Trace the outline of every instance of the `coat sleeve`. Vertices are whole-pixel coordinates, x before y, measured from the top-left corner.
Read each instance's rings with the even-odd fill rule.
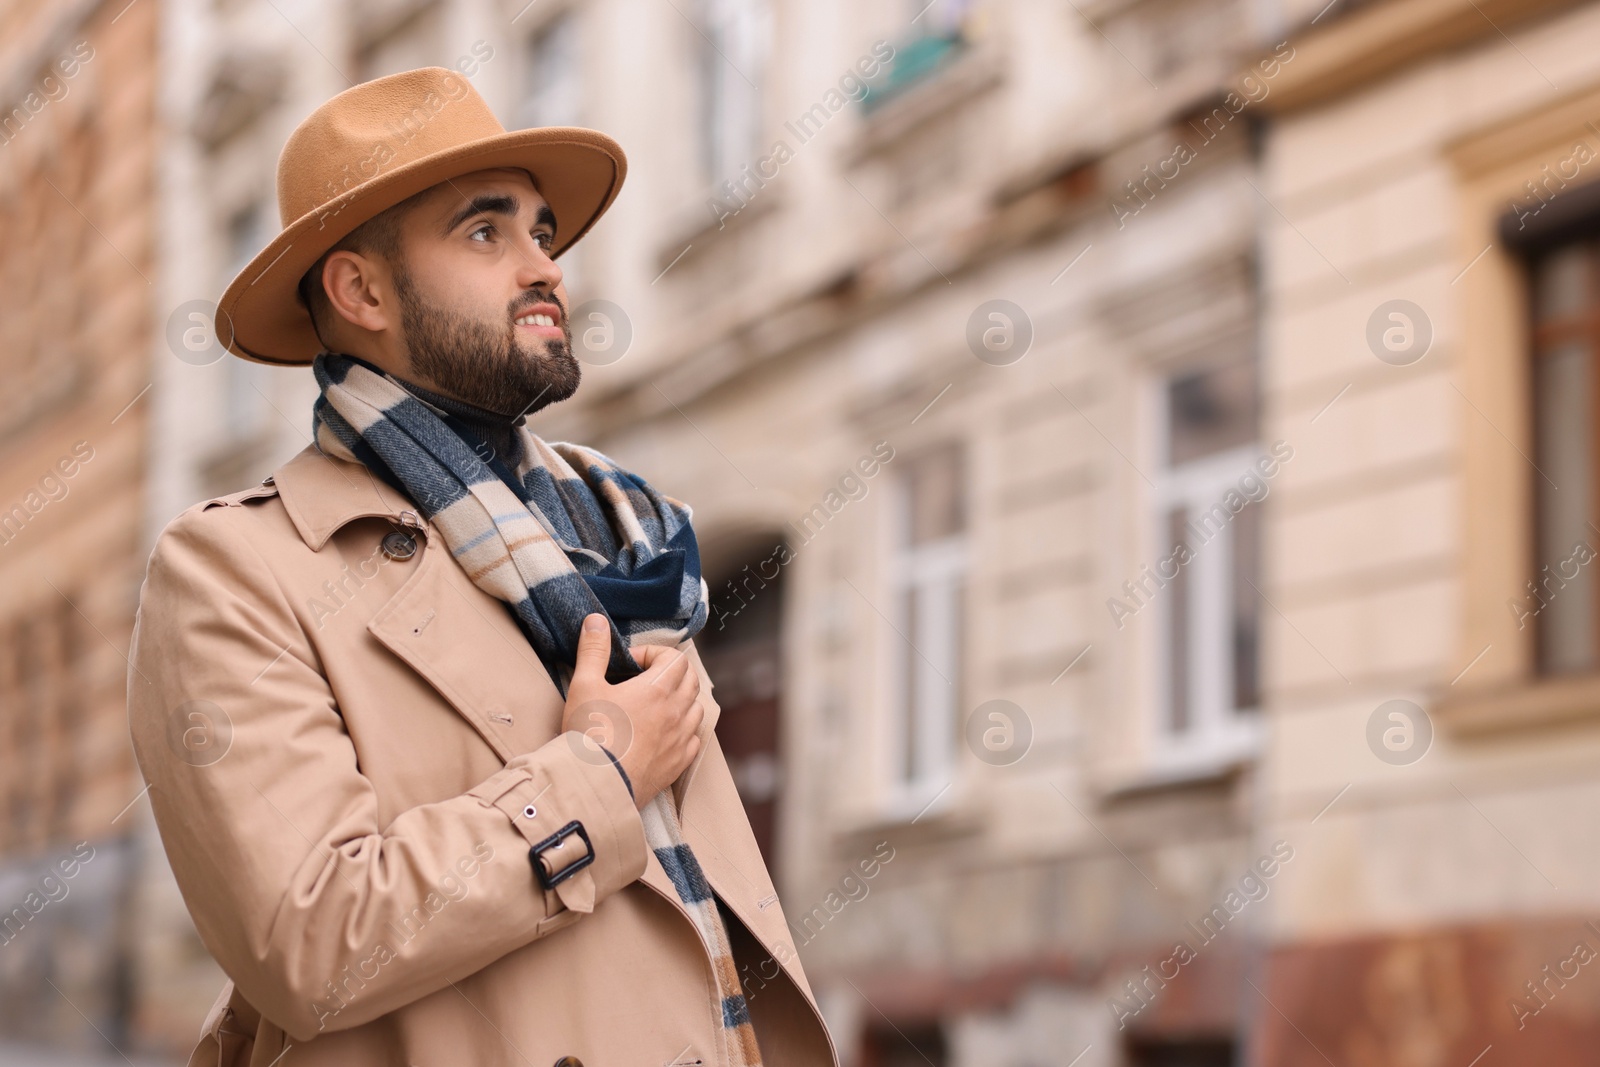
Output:
[[[261,518],[238,506],[186,511],[162,533],[149,561],[129,661],[129,708],[132,739],[164,847],[201,939],[249,1002],[297,1041],[365,1023],[476,972],[501,956],[573,921],[643,873],[647,860],[642,824],[628,787],[608,761],[586,760],[564,735],[520,756],[463,795],[412,808],[380,826],[375,791],[363,772],[311,643],[251,538]],[[594,861],[548,891],[535,878],[528,847],[550,831],[547,817],[536,832],[523,812],[536,798],[540,810],[583,823]],[[564,855],[583,855],[582,840],[570,837]]]

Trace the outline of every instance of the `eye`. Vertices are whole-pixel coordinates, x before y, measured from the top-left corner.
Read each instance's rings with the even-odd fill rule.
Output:
[[[492,223],[484,223],[469,233],[469,239],[476,239],[479,234],[487,233],[491,234],[495,232]]]
[[[535,241],[541,249],[548,251],[553,247],[554,238],[552,234],[544,232],[540,232],[533,235]]]

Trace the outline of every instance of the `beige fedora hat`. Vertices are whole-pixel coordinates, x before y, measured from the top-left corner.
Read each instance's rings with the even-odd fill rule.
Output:
[[[293,131],[280,156],[276,177],[282,231],[228,284],[214,317],[218,338],[231,352],[247,360],[278,365],[310,364],[321,349],[308,311],[296,292],[301,277],[324,253],[363,222],[426,188],[477,170],[504,167],[527,170],[556,217],[557,233],[550,255],[559,256],[589,230],[617,196],[627,171],[621,146],[602,133],[582,128],[548,127],[506,132],[465,76],[448,68],[428,67],[380,78],[352,87],[323,104]]]

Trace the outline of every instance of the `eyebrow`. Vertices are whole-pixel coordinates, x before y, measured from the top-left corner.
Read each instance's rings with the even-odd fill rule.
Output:
[[[452,232],[463,222],[477,215],[502,215],[514,218],[520,207],[518,197],[506,194],[480,194],[470,199],[468,203],[451,217],[443,228],[443,233],[447,235]],[[553,235],[556,231],[556,219],[548,204],[542,204],[538,209],[535,225],[548,225]]]

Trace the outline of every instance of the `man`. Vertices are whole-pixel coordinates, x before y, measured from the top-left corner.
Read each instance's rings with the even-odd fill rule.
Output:
[[[464,78],[439,67],[366,82],[328,101],[291,135],[279,163],[278,188],[284,230],[227,288],[217,316],[219,338],[243,359],[312,366],[322,391],[314,411],[315,442],[255,489],[192,506],[161,533],[143,587],[128,681],[132,737],[164,846],[201,938],[230,978],[207,1019],[191,1064],[438,1065],[829,1067],[837,1062],[713,731],[719,710],[692,640],[708,611],[689,510],[591,449],[539,440],[523,418],[578,388],[561,270],[554,261],[610,206],[626,173],[622,150],[595,131],[555,128],[505,132]]]

